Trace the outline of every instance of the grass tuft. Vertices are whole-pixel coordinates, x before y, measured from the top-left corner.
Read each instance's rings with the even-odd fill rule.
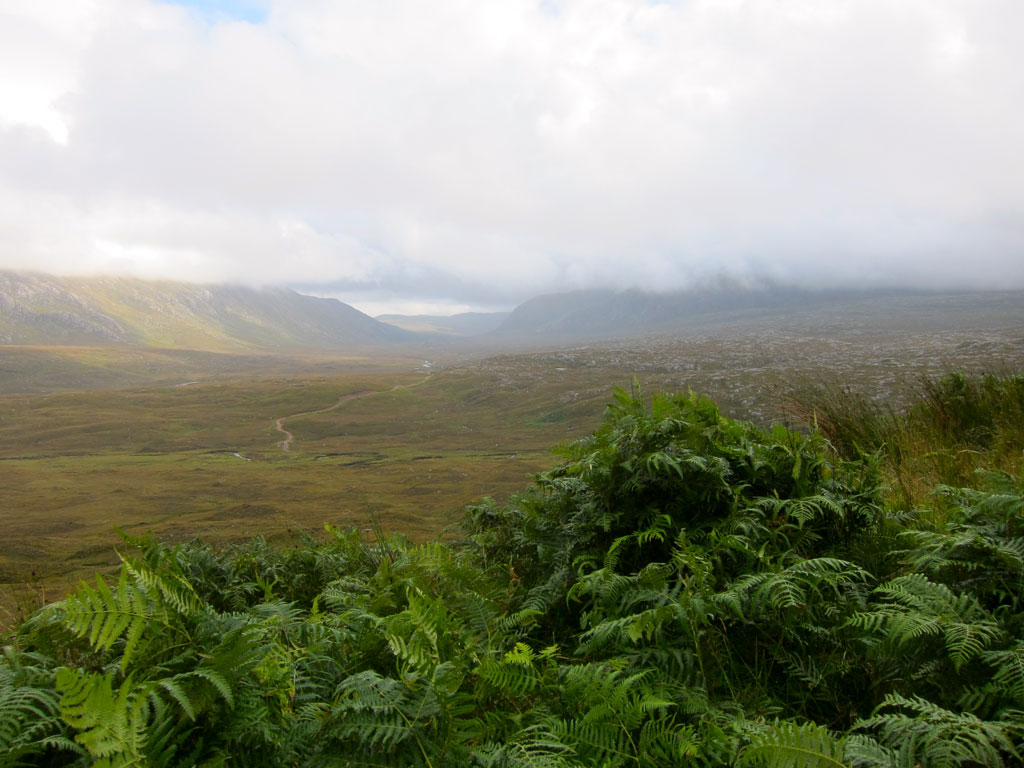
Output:
[[[970,375],[959,370],[941,377],[921,377],[914,388],[910,403],[902,409],[895,409],[890,401],[876,401],[847,386],[832,384],[804,385],[789,395],[787,412],[820,431],[843,458],[854,459],[864,454],[881,453],[890,483],[891,502],[906,510],[929,504],[931,489],[938,484],[957,487],[976,487],[975,471],[987,467],[1012,472],[1019,470],[1024,443],[1024,375]]]

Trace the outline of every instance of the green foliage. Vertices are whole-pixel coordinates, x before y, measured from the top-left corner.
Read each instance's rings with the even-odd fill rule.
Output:
[[[1024,450],[1024,375],[994,375],[970,376],[958,371],[939,378],[921,377],[911,403],[902,411],[840,385],[812,385],[791,395],[790,410],[821,431],[842,455],[852,459],[864,453],[883,452],[886,457],[886,469],[892,481],[893,498],[906,510],[923,503],[937,482],[952,486],[971,486],[976,468],[1005,469],[1016,467]]]
[[[741,768],[752,766],[767,768],[838,768],[848,766],[844,759],[844,742],[835,738],[825,727],[813,724],[798,724],[790,722],[777,721],[771,725],[753,731],[749,743],[741,752],[738,764]]]
[[[30,763],[29,756],[53,755],[61,751],[76,752],[76,746],[65,737],[59,715],[59,697],[54,684],[54,675],[47,658],[39,655],[20,653],[9,646],[3,649],[4,662],[0,667],[0,766],[4,767]]]
[[[99,673],[85,674],[65,667],[57,672],[56,686],[61,695],[60,703],[62,719],[78,732],[75,738],[96,759],[95,766],[128,766],[145,764],[146,732],[152,713],[145,687],[135,689],[130,678],[123,681],[115,693],[112,673],[104,675]]]
[[[173,547],[131,538],[116,584],[100,578],[18,626],[0,664],[0,765],[194,766],[589,766],[896,766],[1009,765],[1019,762],[1024,728],[1024,487],[1011,475],[989,472],[973,489],[939,488],[946,516],[888,510],[879,501],[877,463],[871,458],[839,459],[820,435],[761,429],[722,417],[712,402],[690,395],[651,399],[619,391],[597,433],[562,449],[567,461],[503,506],[490,501],[468,510],[463,541],[417,545],[378,530],[372,544],[355,532],[328,528],[326,537],[291,549],[261,541],[216,550],[198,541]]]
[[[124,647],[121,657],[122,668],[126,668],[149,621],[155,617],[155,611],[150,605],[145,592],[129,581],[129,570],[126,564],[122,569],[116,590],[112,590],[100,575],[96,576],[97,588],[92,588],[84,582],[79,588],[77,594],[65,600],[63,604],[65,622],[69,630],[80,637],[87,638],[89,645],[98,650],[109,651],[116,642],[124,638]]]
[[[1003,758],[1010,757],[1019,762],[1020,756],[1014,742],[1021,734],[1020,722],[992,722],[984,721],[970,713],[952,712],[919,697],[908,698],[897,694],[888,694],[874,715],[857,723],[858,729],[878,730],[880,740],[890,747],[890,765],[904,765],[909,761],[930,768],[952,768],[956,766],[1002,766],[1007,764]]]

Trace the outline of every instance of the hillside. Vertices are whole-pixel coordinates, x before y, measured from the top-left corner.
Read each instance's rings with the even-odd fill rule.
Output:
[[[259,290],[238,286],[189,284],[118,277],[70,278],[30,273],[0,272],[0,344],[91,346],[123,345],[236,352],[262,349],[299,348],[341,349],[406,341],[413,337],[409,333],[378,321],[337,300],[306,296],[285,288]]]
[[[283,287],[259,289],[224,285],[203,285],[113,277],[72,278],[0,270],[0,345],[109,348],[125,347],[236,353],[288,353],[299,350],[354,350],[408,344],[465,349],[483,344],[490,348],[674,334],[731,332],[754,327],[777,332],[791,326],[829,333],[999,328],[1024,325],[1024,291],[1004,292],[820,291],[770,284],[754,288],[723,284],[676,292],[588,290],[538,296],[522,303],[510,313],[464,313],[448,317],[383,315],[375,319],[338,300],[305,295]]]
[[[520,304],[496,330],[496,335],[507,338],[555,340],[559,341],[607,339],[696,330],[706,332],[729,326],[756,325],[761,328],[777,327],[794,322],[825,328],[838,323],[852,327],[889,329],[895,324],[902,327],[952,330],[964,327],[1002,327],[1024,322],[1024,292],[954,292],[940,293],[888,290],[857,291],[845,290],[814,291],[791,286],[771,285],[752,289],[732,285],[664,293],[639,291],[589,290],[539,296]]]

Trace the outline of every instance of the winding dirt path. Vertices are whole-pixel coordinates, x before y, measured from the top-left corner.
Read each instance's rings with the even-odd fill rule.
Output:
[[[392,392],[404,388],[409,388],[421,385],[430,379],[432,374],[428,374],[425,378],[420,381],[406,385],[397,385],[388,390],[367,390],[343,395],[332,405],[325,408],[292,414],[278,418],[274,422],[275,429],[285,435],[285,439],[276,444],[285,452],[290,452],[290,446],[294,439],[294,435],[283,426],[283,422],[302,416],[333,411],[346,402],[385,392]]]
[[[283,423],[285,421],[302,416],[333,411],[345,402],[379,393],[375,390],[367,390],[343,395],[332,405],[326,408],[292,414],[275,419],[275,429],[285,435],[285,439],[277,444],[286,452],[290,452],[290,445],[294,439],[293,433],[284,428]]]

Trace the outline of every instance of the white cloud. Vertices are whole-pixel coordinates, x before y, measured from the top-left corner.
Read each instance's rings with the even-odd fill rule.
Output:
[[[89,44],[97,18],[97,7],[93,0],[55,0],[43,3],[32,0],[6,0],[0,7],[0,68],[6,74],[0,81],[0,124],[18,124],[38,127],[59,144],[66,144],[69,128],[58,104],[64,94],[74,87],[79,59]]]
[[[909,0],[897,3],[808,0],[659,3],[629,0],[374,2],[295,0],[271,4],[265,23],[252,24],[142,0],[36,3],[7,1],[0,5],[0,63],[8,74],[0,92],[0,266],[61,271],[112,270],[185,279],[366,286],[434,306],[513,302],[538,292],[595,285],[671,287],[722,269],[805,280],[944,285],[1024,285],[1024,156],[1017,146],[1024,129],[1024,56],[1016,38],[1024,8],[1017,0]]]

